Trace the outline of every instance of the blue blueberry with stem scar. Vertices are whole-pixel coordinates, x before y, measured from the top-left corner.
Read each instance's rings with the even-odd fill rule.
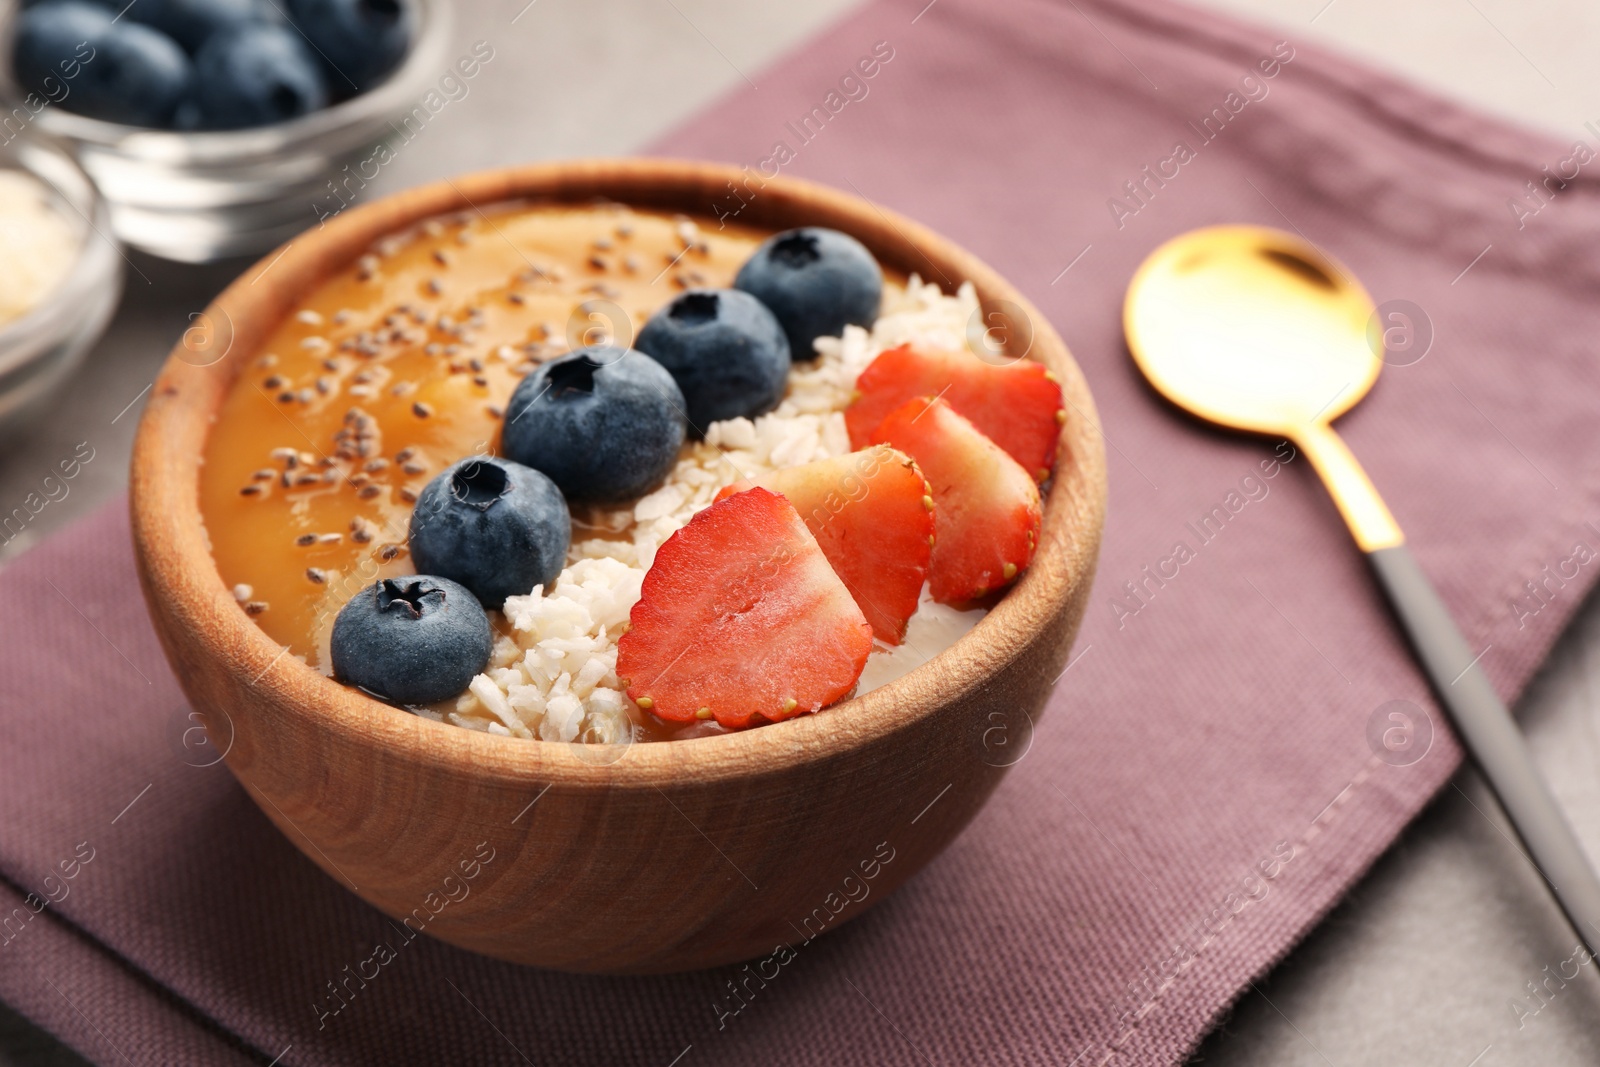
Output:
[[[564,567],[571,531],[570,513],[560,490],[547,476],[524,465],[495,457],[470,457],[449,467],[430,481],[420,494],[410,520],[409,545],[412,558],[419,570],[456,581],[470,590],[485,607],[499,609],[508,596],[529,594],[535,586],[551,586]]]
[[[673,376],[685,397],[691,433],[699,437],[712,422],[739,417],[753,417],[771,411],[782,399],[791,362],[789,343],[778,321],[766,306],[745,291],[731,290],[692,290],[680,295],[648,320],[636,339],[637,348],[662,364]]]
[[[383,700],[402,705],[427,704],[459,695],[488,664],[494,638],[485,610],[468,589],[447,579],[424,574],[382,579],[356,593],[336,616],[331,637],[331,656],[335,680],[360,688]]]
[[[817,337],[840,335],[846,325],[870,326],[878,315],[883,285],[882,270],[872,255],[857,239],[833,229],[805,227],[773,235],[757,249],[736,274],[734,287],[752,294],[770,309],[785,331],[794,360],[809,360],[816,355],[813,342]]]
[[[214,129],[231,129],[265,125],[297,118],[327,106],[328,90],[315,59],[297,33],[283,26],[253,25],[225,30],[209,38],[195,58],[195,100],[199,109],[201,126]]]
[[[686,435],[686,399],[670,373],[657,362],[639,351],[595,344],[544,364],[518,384],[505,411],[501,450],[509,459],[547,474],[571,502],[618,503],[639,497],[659,484],[674,465]]]

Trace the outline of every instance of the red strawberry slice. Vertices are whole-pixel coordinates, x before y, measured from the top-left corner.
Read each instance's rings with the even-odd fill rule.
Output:
[[[857,378],[859,397],[844,414],[853,447],[858,448],[875,439],[873,435],[887,414],[917,396],[939,396],[1004,450],[1037,480],[1043,482],[1055,465],[1057,441],[1066,416],[1060,386],[1042,365],[1022,359],[1005,365],[990,364],[969,351],[925,350],[906,345],[880,353]]]
[[[886,416],[873,437],[911,455],[930,483],[935,504],[936,538],[931,558],[930,587],[934,600],[955,604],[976,599],[1011,582],[1031,562],[1038,539],[1042,515],[1041,499],[1035,482],[1019,464],[942,399],[924,397],[912,399]]]
[[[752,481],[735,483],[721,490],[719,499],[756,485],[783,495],[797,509],[831,565],[851,593],[879,639],[893,646],[902,642],[908,620],[915,611],[928,574],[935,529],[932,494],[922,474],[909,457],[885,444],[852,453],[777,471]]]
[[[872,630],[791,503],[763,488],[752,488],[710,505],[659,547],[631,615],[631,627],[619,640],[617,673],[628,681],[628,696],[664,720],[686,722],[713,718],[724,727],[737,728],[815,711],[846,696],[857,682],[872,646]]]

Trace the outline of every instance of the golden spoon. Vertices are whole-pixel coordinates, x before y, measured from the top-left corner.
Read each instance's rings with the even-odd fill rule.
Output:
[[[1331,427],[1331,422],[1358,402],[1374,384],[1382,366],[1368,333],[1375,311],[1372,300],[1350,273],[1306,241],[1279,230],[1246,226],[1219,226],[1185,233],[1156,249],[1137,270],[1125,300],[1124,327],[1132,357],[1154,388],[1180,407],[1223,427],[1290,439],[1310,460],[1368,559],[1455,729],[1489,782],[1568,919],[1591,950],[1600,949],[1600,883],[1532,760],[1524,739],[1408,547],[1397,523],[1354,456]]]

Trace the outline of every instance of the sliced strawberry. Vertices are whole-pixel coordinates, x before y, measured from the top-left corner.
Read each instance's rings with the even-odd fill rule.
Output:
[[[762,718],[775,721],[819,709],[847,695],[857,682],[872,646],[872,630],[791,503],[763,488],[752,488],[712,504],[661,545],[643,581],[641,597],[631,611],[631,626],[618,643],[617,673],[628,681],[628,696],[664,720],[686,722],[712,718],[725,727],[743,728]]]
[[[855,386],[861,395],[844,414],[853,447],[860,448],[871,440],[883,418],[908,400],[920,396],[941,396],[955,412],[965,417],[1041,482],[1055,465],[1057,441],[1065,418],[1062,390],[1044,366],[1023,359],[1004,365],[990,364],[969,351],[915,349],[906,345],[880,353],[859,376]]]
[[[930,587],[935,601],[963,604],[1009,583],[1032,561],[1043,515],[1038,488],[1026,470],[942,399],[922,397],[907,402],[884,418],[873,437],[910,454],[929,481],[935,506],[936,538],[931,558]]]
[[[879,639],[896,646],[903,639],[907,622],[915,611],[928,573],[935,526],[930,488],[910,457],[886,445],[878,445],[845,455],[781,470],[751,481],[735,483],[719,492],[718,500],[754,485],[782,494],[797,509],[831,565],[851,593]]]

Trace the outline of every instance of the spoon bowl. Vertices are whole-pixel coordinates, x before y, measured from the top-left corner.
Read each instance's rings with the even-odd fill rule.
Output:
[[[1368,341],[1368,325],[1375,310],[1371,297],[1349,272],[1307,242],[1282,231],[1250,226],[1220,226],[1189,232],[1163,245],[1144,262],[1131,283],[1125,306],[1125,329],[1132,356],[1151,384],[1169,399],[1206,420],[1238,430],[1295,438],[1311,423],[1330,423],[1360,400],[1374,383],[1383,364]]]

